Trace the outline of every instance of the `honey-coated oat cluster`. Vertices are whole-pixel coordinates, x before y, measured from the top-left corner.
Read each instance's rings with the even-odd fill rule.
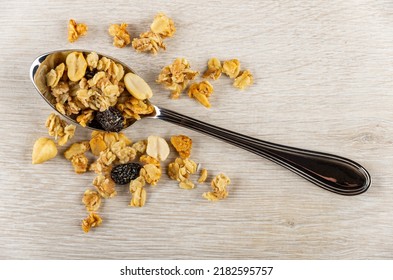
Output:
[[[152,135],[142,140],[134,142],[123,134],[121,130],[142,117],[154,113],[154,107],[149,101],[153,94],[148,84],[136,74],[126,71],[122,65],[105,56],[100,56],[94,52],[86,53],[74,51],[67,54],[65,59],[47,72],[45,81],[55,102],[54,106],[62,114],[73,119],[83,127],[90,126],[102,131],[92,131],[90,139],[74,143],[68,146],[63,155],[70,163],[76,174],[90,173],[94,175],[91,185],[95,188],[85,190],[82,197],[82,202],[88,214],[81,222],[82,231],[89,232],[91,228],[100,226],[103,220],[98,213],[104,200],[117,196],[117,186],[128,185],[130,196],[129,207],[144,207],[153,185],[157,186],[162,176],[164,163],[170,155],[170,143],[179,155],[167,165],[166,171],[169,178],[178,182],[179,189],[196,189],[197,184],[202,184],[208,180],[208,170],[200,167],[198,163],[191,159],[192,139],[184,135],[173,135],[169,142],[160,136]],[[184,58],[178,58],[162,69],[156,81],[169,90],[173,99],[178,99],[183,91],[207,108],[211,108],[210,97],[214,91],[213,85],[206,79],[217,80],[223,73],[233,80],[233,86],[240,89],[245,89],[253,84],[254,78],[249,70],[241,71],[239,59],[226,60],[222,62],[217,58],[210,58],[207,63],[207,70],[202,74],[203,81],[191,83],[200,73],[191,69],[190,63]],[[163,13],[159,13],[154,18],[149,31],[143,33],[137,38],[131,39],[126,23],[110,25],[108,31],[113,38],[113,46],[121,48],[131,45],[138,52],[147,52],[155,54],[161,49],[165,51],[166,47],[163,40],[173,36],[176,30],[174,22]],[[32,153],[32,164],[39,164],[54,158],[58,153],[57,147],[67,144],[74,136],[76,127],[68,123],[52,112],[45,124],[52,139],[42,137],[35,142]],[[210,201],[222,200],[228,196],[228,186],[231,180],[222,173],[211,179],[211,191],[203,192],[202,197]],[[81,36],[86,35],[88,28],[86,24],[77,23],[72,18],[68,24],[68,40],[73,43]]]
[[[156,54],[160,49],[165,50],[166,46],[163,40],[173,36],[176,30],[173,20],[168,17],[163,13],[158,13],[154,18],[149,31],[141,33],[138,38],[134,38],[131,42],[131,37],[127,29],[128,25],[127,23],[115,24],[111,24],[108,29],[109,35],[113,37],[113,44],[115,47],[122,48],[130,44],[138,52],[146,52]],[[79,23],[78,25],[74,19],[70,19],[68,25],[68,41],[72,43],[76,41],[79,37],[85,35],[88,30],[87,24]]]
[[[81,200],[89,214],[82,222],[82,230],[87,233],[92,228],[101,225],[102,219],[98,212],[104,199],[110,199],[117,195],[116,186],[128,184],[131,197],[129,207],[143,207],[147,199],[147,186],[156,186],[162,176],[162,163],[169,157],[170,149],[168,142],[162,137],[151,135],[145,140],[141,140],[134,143],[122,133],[93,131],[90,140],[72,143],[64,152],[64,158],[70,162],[74,169],[75,173],[81,174],[89,171],[96,174],[91,184],[96,189],[86,189]],[[192,140],[186,135],[176,135],[171,137],[170,142],[179,155],[174,161],[168,164],[167,173],[170,179],[178,181],[181,189],[195,189],[196,183],[201,184],[206,181],[208,174],[206,169],[201,169],[197,182],[191,181],[191,175],[198,173],[198,164],[190,158],[192,147]],[[51,140],[46,138],[39,138],[34,146],[32,155],[34,164],[42,163],[57,156],[56,144]],[[226,188],[229,183],[229,179],[221,173],[211,181],[213,191],[203,193],[203,197],[213,201],[226,198],[228,194]],[[52,114],[49,119],[60,118],[56,115]],[[95,157],[95,161],[89,162],[91,156]]]
[[[161,71],[156,81],[158,83],[162,84],[165,88],[170,90],[172,99],[178,99],[183,91],[187,88],[189,82],[193,80],[198,76],[199,72],[191,70],[189,62],[184,58],[176,58],[173,63],[164,67]],[[217,80],[223,72],[232,79],[234,79],[233,86],[239,89],[244,89],[252,85],[254,80],[253,76],[249,70],[240,71],[240,62],[236,59],[229,60],[222,63],[216,58],[211,58],[208,62],[208,68],[204,73],[202,77],[205,79],[209,79]],[[211,107],[209,97],[213,94],[214,90],[213,86],[208,80],[202,80],[204,81],[192,83],[188,88],[188,96],[196,100],[207,108]]]

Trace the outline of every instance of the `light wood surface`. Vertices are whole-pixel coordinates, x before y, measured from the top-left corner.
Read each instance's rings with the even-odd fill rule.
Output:
[[[391,259],[393,255],[393,189],[392,184],[393,140],[393,6],[392,1],[351,0],[347,1],[169,1],[49,1],[1,1],[2,15],[0,19],[0,123],[0,259],[292,259]],[[36,138],[48,135],[43,123],[52,110],[36,92],[28,77],[29,67],[34,58],[44,52],[68,48],[82,48],[94,50],[113,56],[127,63],[149,82],[155,94],[152,101],[159,105],[222,127],[269,141],[341,155],[359,162],[371,172],[373,183],[368,192],[360,196],[344,197],[322,190],[287,170],[247,152],[189,130],[156,120],[143,120],[124,133],[135,141],[153,134],[168,137],[180,133],[189,135],[194,141],[192,158],[209,170],[211,175],[223,172],[232,179],[229,199],[215,203],[206,202],[200,195],[209,189],[208,183],[190,191],[180,189],[164,175],[158,186],[148,188],[148,201],[144,208],[139,209],[128,207],[130,195],[127,190],[118,188],[118,196],[104,202],[100,212],[104,220],[101,227],[84,234],[79,226],[86,213],[80,199],[85,189],[91,187],[93,174],[76,175],[69,162],[60,156],[42,165],[31,165],[32,146]],[[204,71],[208,59],[213,56],[224,60],[238,57],[244,69],[250,69],[255,77],[255,85],[243,92],[236,90],[226,76],[214,82],[215,92],[211,98],[212,108],[207,110],[184,95],[177,101],[170,100],[167,91],[154,82],[161,68],[177,57],[187,57],[193,69]],[[167,40],[167,50],[155,56],[136,53],[132,48],[116,49],[106,31],[110,23],[128,22],[132,38],[147,30],[155,14],[161,10],[174,19],[177,29],[175,37]],[[89,34],[73,44],[67,42],[66,25],[70,17],[89,26]],[[78,129],[74,141],[87,139],[90,131]]]

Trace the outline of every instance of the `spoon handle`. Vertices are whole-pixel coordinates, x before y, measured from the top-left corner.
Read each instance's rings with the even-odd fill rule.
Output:
[[[224,129],[180,114],[167,109],[156,107],[157,114],[155,118],[159,119],[191,129],[219,139],[223,141],[244,149],[274,162],[288,169],[318,186],[322,188],[341,195],[356,195],[365,192],[369,187],[371,183],[371,178],[367,170],[357,163],[351,160],[335,155],[285,146],[257,139]]]

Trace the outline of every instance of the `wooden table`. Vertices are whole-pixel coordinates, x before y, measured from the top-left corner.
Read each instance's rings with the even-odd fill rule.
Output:
[[[393,189],[392,185],[393,139],[392,107],[393,101],[393,5],[391,1],[354,0],[350,1],[166,1],[106,1],[102,3],[87,1],[32,2],[28,1],[2,1],[0,72],[0,181],[0,258],[5,259],[386,259],[393,258]],[[102,226],[86,234],[81,231],[80,224],[86,213],[81,201],[82,193],[92,185],[93,174],[76,175],[62,155],[41,165],[31,165],[32,146],[37,138],[47,136],[44,122],[52,110],[36,92],[28,76],[30,64],[36,56],[47,51],[70,48],[92,49],[115,57],[129,64],[150,84],[155,94],[152,100],[156,104],[213,124],[268,141],[341,155],[357,161],[366,167],[372,175],[373,183],[368,192],[358,196],[344,197],[321,189],[277,165],[247,152],[189,130],[156,120],[143,120],[124,133],[136,141],[153,134],[168,138],[175,134],[188,134],[194,141],[192,158],[210,171],[210,177],[224,171],[231,179],[230,196],[225,200],[213,204],[200,196],[210,188],[208,184],[199,185],[193,190],[182,190],[165,175],[156,187],[148,187],[148,201],[144,208],[128,208],[130,197],[127,188],[118,188],[118,196],[104,202],[100,212],[104,220]],[[234,89],[229,78],[223,76],[213,83],[215,91],[211,98],[212,108],[206,109],[184,94],[178,101],[170,100],[168,91],[154,82],[162,68],[177,57],[185,57],[190,61],[192,68],[204,72],[208,58],[217,57],[222,60],[238,58],[243,69],[249,69],[255,75],[255,84],[244,92]],[[148,29],[155,14],[161,10],[174,19],[177,29],[175,36],[166,40],[168,50],[155,56],[136,53],[130,46],[120,50],[112,46],[112,39],[107,33],[109,24],[126,22],[132,38]],[[90,26],[88,34],[73,44],[67,42],[67,22],[71,17]],[[90,131],[79,128],[73,141],[89,139]],[[166,164],[176,156],[172,153]]]

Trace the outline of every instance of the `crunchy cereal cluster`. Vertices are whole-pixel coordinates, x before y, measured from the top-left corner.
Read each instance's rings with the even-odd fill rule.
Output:
[[[59,116],[54,113],[52,113],[47,119],[45,125],[48,129],[48,132],[50,136],[54,136],[55,140],[58,140],[58,144],[61,146],[65,145],[69,139],[71,139],[74,135],[76,128],[76,126],[71,124],[67,124],[64,120],[61,120]]]
[[[140,34],[139,38],[134,38],[132,42],[132,47],[138,52],[149,52],[155,54],[161,49],[165,50],[166,48],[165,43],[164,45],[163,39],[173,36],[176,30],[173,20],[169,18],[163,13],[158,13],[155,17],[153,22],[150,27],[150,31],[145,32]]]
[[[86,24],[80,23],[82,24],[77,24],[74,19],[70,19],[68,25],[68,41],[72,43],[76,41],[79,37],[85,35],[87,32],[88,28]]]
[[[240,68],[240,63],[238,59],[233,59],[224,61],[221,66],[221,62],[216,58],[211,58],[208,62],[208,68],[203,75],[204,78],[210,78],[216,81],[221,75],[222,72],[232,79],[234,79],[233,86],[240,89],[244,89],[252,85],[254,80],[253,76],[249,70],[241,71]]]
[[[211,187],[213,188],[213,192],[207,192],[203,193],[203,197],[211,201],[215,201],[223,199],[227,197],[228,195],[226,188],[230,183],[230,179],[224,174],[219,174],[213,179],[211,183]]]
[[[190,69],[190,65],[188,61],[184,58],[176,58],[172,64],[164,67],[158,77],[157,82],[164,85],[165,88],[171,90],[171,98],[175,99],[179,98],[181,93],[187,86],[190,81],[194,80],[199,73]]]
[[[122,25],[116,24],[111,24],[108,30],[109,34],[114,37],[113,40],[113,44],[115,47],[122,48],[130,44],[131,42],[131,38],[126,28],[127,28],[128,24],[124,23],[120,24]]]
[[[212,85],[207,81],[203,81],[199,83],[194,83],[189,87],[188,92],[188,96],[195,99],[207,108],[211,108],[211,105],[208,98],[210,97],[214,90]]]

